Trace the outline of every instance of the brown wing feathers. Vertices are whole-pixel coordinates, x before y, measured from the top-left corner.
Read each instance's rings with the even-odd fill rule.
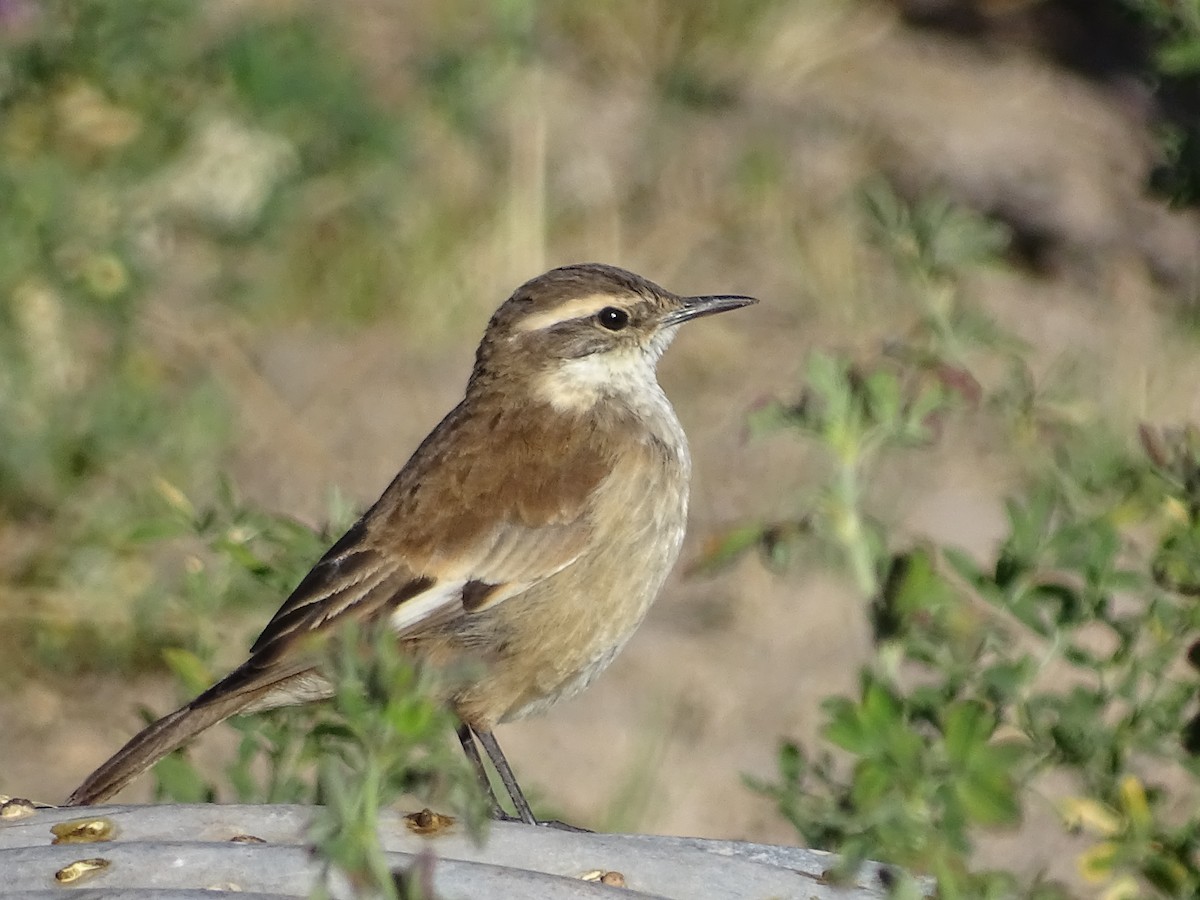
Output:
[[[560,416],[509,407],[504,415],[466,417],[460,405],[428,437],[373,508],[338,540],[298,585],[254,643],[249,660],[194,701],[143,730],[86,780],[67,801],[69,805],[85,805],[106,799],[162,757],[212,725],[247,708],[260,708],[285,681],[306,674],[314,664],[303,636],[323,631],[349,614],[365,622],[388,616],[407,601],[430,596],[444,582],[448,594],[404,629],[411,634],[499,602],[563,568],[584,552],[592,533],[578,523],[588,515],[587,498],[610,469],[603,442],[592,440],[589,430]],[[503,457],[477,452],[479,448],[503,447]]]

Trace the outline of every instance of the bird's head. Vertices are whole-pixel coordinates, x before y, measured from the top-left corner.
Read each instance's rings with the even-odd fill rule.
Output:
[[[654,366],[682,323],[694,318],[738,308],[756,302],[753,298],[738,295],[678,296],[635,274],[613,266],[591,263],[556,268],[521,285],[493,316],[478,351],[473,383],[494,381],[497,377],[529,385],[557,407],[588,406],[600,397],[656,388]]]

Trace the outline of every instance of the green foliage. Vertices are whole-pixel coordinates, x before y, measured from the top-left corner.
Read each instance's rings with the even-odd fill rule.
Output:
[[[358,156],[381,155],[395,149],[390,119],[380,114],[360,80],[330,48],[316,19],[306,17],[274,22],[258,22],[239,29],[213,48],[209,61],[215,76],[228,78],[249,115],[258,122],[286,133],[300,148],[305,167],[316,174]]]
[[[1155,187],[1179,205],[1193,205],[1200,201],[1200,124],[1197,120],[1197,93],[1200,89],[1200,0],[1121,0],[1133,16],[1146,26],[1151,34],[1153,71],[1144,74],[1171,121],[1160,129],[1160,140],[1165,158],[1152,178]]]
[[[805,516],[795,522],[764,529],[740,529],[731,533],[714,551],[715,557],[728,558],[755,544],[778,543],[780,531],[797,533],[818,526],[845,551],[858,586],[867,596],[874,593],[882,573],[876,564],[881,537],[875,524],[861,514],[862,475],[887,447],[916,446],[928,439],[931,427],[952,401],[950,387],[920,372],[915,378],[902,380],[897,374],[883,369],[868,373],[821,353],[814,353],[808,364],[808,388],[797,403],[768,405],[752,417],[752,429],[758,432],[787,427],[817,438],[828,451],[835,472],[817,504],[822,514],[815,519]]]
[[[757,414],[758,428],[789,428],[821,448],[831,463],[828,484],[787,535],[793,541],[822,541],[838,550],[869,615],[878,652],[862,673],[859,695],[827,699],[821,751],[788,742],[781,750],[778,780],[757,783],[810,844],[841,851],[846,872],[870,856],[935,876],[940,897],[1064,896],[1064,887],[1037,880],[1020,885],[1010,873],[973,868],[972,851],[984,831],[1019,824],[1029,803],[1043,802],[1038,779],[1053,772],[1071,785],[1054,803],[1063,827],[1095,838],[1078,862],[1079,877],[1103,890],[1105,898],[1193,896],[1200,888],[1200,816],[1193,811],[1200,792],[1195,673],[1181,666],[1200,628],[1200,609],[1194,598],[1200,578],[1200,428],[1141,428],[1142,456],[1089,425],[1063,416],[1047,396],[1026,390],[1020,415],[1013,415],[1013,385],[975,379],[975,367],[1026,374],[1019,347],[975,313],[967,314],[958,272],[980,257],[934,249],[976,244],[972,237],[948,238],[939,229],[964,227],[958,215],[937,204],[907,209],[892,198],[869,207],[912,290],[937,292],[938,316],[923,302],[908,340],[871,365],[814,353],[800,402],[775,405]],[[957,548],[903,537],[867,512],[871,479],[886,454],[926,446],[951,420],[965,416],[998,434],[1042,422],[1025,488],[1007,501],[1007,530],[993,558],[981,561]],[[776,557],[779,525],[738,527],[715,552],[724,561],[757,545]]]
[[[1156,62],[1163,73],[1174,75],[1195,74],[1200,73],[1200,3],[1195,0],[1124,0],[1125,4],[1161,35],[1161,44],[1155,48]]]
[[[864,859],[881,854],[912,870],[935,874],[943,896],[982,896],[1009,883],[1008,876],[993,872],[981,877],[967,871],[965,864],[970,829],[1014,824],[1021,818],[1016,779],[1026,750],[1018,744],[994,741],[999,723],[993,710],[981,702],[957,699],[946,702],[933,689],[908,697],[866,672],[859,699],[832,698],[825,703],[827,719],[823,737],[856,760],[849,775],[840,774],[828,754],[813,760],[794,742],[781,748],[779,783],[756,786],[777,801],[781,810],[812,846],[837,847],[841,855],[837,876],[850,875]]]
[[[244,245],[261,228],[288,236],[302,228],[273,197],[276,187],[294,174],[312,180],[386,156],[394,147],[392,121],[379,115],[352,69],[327,50],[319,18],[238,19],[218,29],[205,25],[202,7],[189,2],[109,3],[96,0],[50,0],[5,6],[0,71],[0,353],[0,527],[22,534],[0,580],[0,601],[13,607],[3,649],[59,670],[144,666],[177,638],[182,606],[155,599],[171,587],[156,583],[144,560],[155,516],[152,475],[190,489],[210,485],[227,446],[230,411],[207,353],[196,344],[190,314],[163,297],[162,238],[194,227],[220,269],[236,271],[252,253]],[[386,295],[377,280],[367,279],[358,293],[373,295],[372,310]],[[319,270],[330,255],[300,244],[296,249]],[[340,247],[334,249],[357,262],[333,271],[372,271]],[[60,599],[85,587],[90,606]],[[237,121],[251,113],[263,123],[252,128]]]
[[[161,95],[145,94],[136,85],[163,85],[170,67],[162,55],[178,45],[188,18],[182,3],[166,3],[154,12],[135,4],[108,12],[106,3],[45,4],[39,30],[13,48],[0,90],[4,107],[0,136],[0,292],[0,510],[21,520],[49,516],[90,487],[99,473],[128,464],[162,427],[165,404],[188,398],[140,347],[133,321],[142,287],[122,222],[130,211],[120,195],[139,169],[138,155],[131,150],[150,131],[161,146],[164,134],[152,124],[168,107]],[[123,105],[125,99],[141,101],[147,106],[141,114]],[[105,90],[98,89],[92,79],[104,80]]]
[[[867,223],[875,240],[887,250],[904,273],[929,281],[954,279],[965,267],[992,262],[1007,246],[1010,237],[1004,225],[980,216],[938,194],[919,198],[910,205],[898,196],[887,181],[878,180],[865,185],[860,195]]]
[[[310,745],[320,760],[320,800],[323,805],[314,823],[314,841],[326,864],[340,870],[360,892],[401,900],[403,884],[392,874],[378,838],[379,811],[402,794],[412,792],[450,798],[454,808],[464,811],[467,825],[478,838],[487,820],[487,808],[469,765],[446,738],[455,726],[453,714],[429,697],[429,689],[410,662],[400,656],[391,633],[381,631],[368,640],[348,629],[334,643],[327,668],[336,686],[330,710],[312,730]]]

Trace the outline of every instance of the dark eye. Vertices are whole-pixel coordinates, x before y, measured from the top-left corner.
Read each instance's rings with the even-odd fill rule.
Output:
[[[604,307],[597,315],[597,319],[600,324],[607,329],[614,331],[619,331],[626,327],[629,322],[629,314],[624,310],[614,307]]]

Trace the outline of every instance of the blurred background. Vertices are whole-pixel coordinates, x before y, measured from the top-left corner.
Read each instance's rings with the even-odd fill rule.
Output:
[[[165,712],[192,681],[232,667],[325,539],[377,496],[427,431],[458,400],[487,317],[516,285],[554,265],[591,260],[623,265],[679,293],[745,292],[763,300],[757,308],[692,327],[678,339],[659,370],[694,445],[693,513],[683,561],[646,624],[611,670],[583,697],[498,735],[526,788],[566,819],[599,828],[793,842],[797,833],[743,777],[771,777],[781,739],[815,740],[824,696],[856,691],[858,669],[874,652],[871,627],[852,580],[817,550],[723,555],[745,523],[795,522],[829,473],[819,454],[787,436],[751,434],[751,413],[773,398],[795,399],[814,348],[870,358],[903,341],[945,302],[972,313],[971,340],[1021,346],[1022,370],[972,368],[986,402],[921,448],[890,457],[869,489],[872,513],[909,540],[947,541],[979,555],[991,552],[1005,525],[1002,501],[1037,465],[1048,422],[1133,442],[1138,421],[1200,418],[1200,214],[1200,6],[1167,0],[790,0],[400,2],[0,0],[0,791],[56,802],[140,726],[139,707]],[[983,842],[982,858],[1070,876],[1071,836],[1032,812],[1021,827]],[[227,727],[203,738],[191,758],[214,772],[237,742]],[[916,285],[902,259],[913,250],[937,277]],[[150,797],[148,777],[125,796]]]

